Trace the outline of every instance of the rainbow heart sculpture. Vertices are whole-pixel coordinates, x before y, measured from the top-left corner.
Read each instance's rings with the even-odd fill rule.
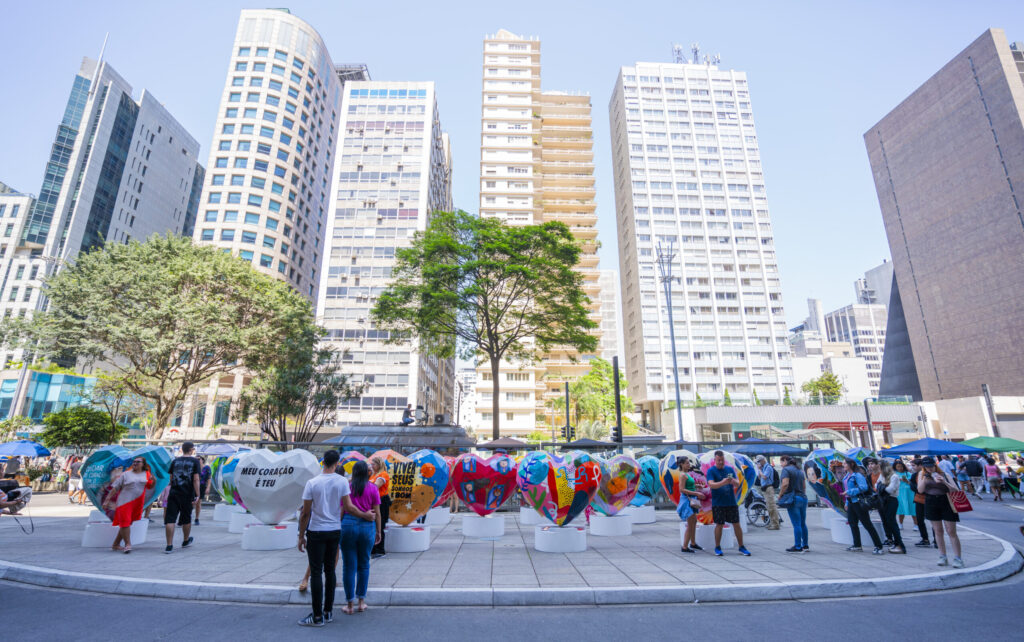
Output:
[[[637,460],[640,470],[639,482],[636,494],[630,502],[631,506],[643,506],[650,502],[661,489],[659,465],[660,465],[660,460],[654,456],[646,455]]]
[[[486,459],[482,458],[475,454],[467,453],[457,458],[452,469],[452,486],[457,497],[467,506],[478,515],[485,516],[495,511],[512,495],[516,488],[517,466],[509,456],[502,454],[496,454]]]
[[[348,451],[340,454],[340,458],[336,469],[342,472],[347,478],[351,478],[352,470],[353,467],[357,461],[365,461],[369,463],[366,457],[358,451]]]
[[[589,454],[574,450],[563,457],[542,451],[535,451],[528,454],[519,465],[517,483],[523,495],[523,503],[559,526],[567,525],[590,504],[600,484],[600,467]]]
[[[659,476],[660,482],[667,496],[672,503],[678,506],[681,498],[681,491],[685,484],[685,477],[688,473],[696,485],[696,475],[700,474],[698,461],[700,456],[690,450],[680,449],[668,453],[659,463]],[[685,458],[691,464],[689,473],[682,471],[682,463]],[[703,475],[699,476],[703,479]]]
[[[736,473],[736,477],[740,484],[734,488],[737,505],[743,505],[744,500],[751,487],[755,484],[757,474],[756,469],[752,461],[744,455],[739,453],[723,452],[726,466],[732,467]],[[700,470],[706,476],[709,469],[715,466],[714,459],[714,452],[705,452],[700,457]]]
[[[452,477],[452,473],[457,458],[448,456],[443,456],[444,459],[448,467],[449,478],[447,486],[441,495],[437,498],[435,500],[431,508],[437,507],[443,504],[453,495],[455,490]]]
[[[403,527],[408,525],[429,511],[435,500],[444,493],[449,478],[447,461],[438,453],[431,450],[421,450],[408,457],[392,452],[386,458],[386,466],[390,479],[390,494],[392,501],[389,518]]]
[[[280,523],[292,515],[302,504],[302,494],[306,483],[321,473],[320,464],[312,453],[301,448],[284,452],[275,452],[268,449],[257,449],[242,454],[235,471],[235,482],[238,493],[248,511],[264,524],[272,525]]]
[[[237,469],[238,462],[245,453],[241,453],[224,458],[213,472],[213,481],[214,487],[221,497],[223,502],[230,505],[236,504],[246,508],[238,493],[235,483],[235,473]]]
[[[830,507],[843,517],[847,517],[845,506],[845,489],[842,482],[843,473],[842,465],[846,457],[842,452],[832,449],[818,449],[809,454],[804,463],[804,470],[807,482],[814,490],[820,501]]]
[[[145,506],[152,504],[160,495],[171,479],[168,470],[172,458],[165,448],[158,446],[146,446],[131,452],[118,444],[101,448],[93,452],[85,461],[80,470],[86,494],[95,507],[113,521],[114,510],[105,510],[103,506],[114,480],[131,465],[133,459],[140,456],[145,460],[155,481],[154,487],[146,490],[143,501]]]
[[[591,507],[606,516],[612,516],[628,506],[635,496],[637,492],[640,479],[640,467],[637,461],[627,455],[619,454],[607,460],[597,457],[593,457],[600,467],[600,483],[598,489],[590,503]]]

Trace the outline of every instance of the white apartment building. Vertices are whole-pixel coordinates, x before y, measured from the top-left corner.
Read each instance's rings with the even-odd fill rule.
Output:
[[[665,294],[658,268],[658,247],[671,248],[672,298],[680,397],[684,405],[697,399],[720,400],[727,389],[734,403],[750,402],[755,392],[762,403],[779,403],[785,387],[793,384],[779,274],[764,179],[746,76],[742,71],[720,69],[716,64],[696,62],[692,63],[640,63],[620,69],[609,107],[611,123],[627,375],[630,393],[647,421],[659,430],[664,404],[675,399],[672,351]]]
[[[865,361],[869,383],[870,397],[878,397],[884,348],[887,319],[887,306],[882,304],[852,304],[839,309],[825,315],[825,335],[830,342],[847,342],[852,344],[856,356],[860,357]]]
[[[456,399],[457,411],[454,423],[463,427],[468,434],[480,433],[484,438],[491,425],[482,425],[477,410],[477,392],[478,374],[475,368],[471,366],[458,369],[456,376]]]
[[[610,362],[614,356],[619,356],[620,370],[625,365],[626,361],[623,351],[624,342],[622,332],[622,313],[619,272],[612,269],[601,269],[599,278],[601,323],[601,339],[599,351],[601,357]]]
[[[318,322],[327,329],[329,345],[345,355],[345,371],[368,386],[361,397],[341,405],[335,418],[338,426],[362,423],[396,423],[407,403],[427,411],[431,421],[440,414],[449,422],[454,420],[454,362],[418,353],[415,343],[387,344],[387,333],[372,326],[369,314],[376,298],[389,284],[397,248],[409,246],[415,233],[424,231],[433,212],[452,210],[452,159],[448,136],[441,129],[434,82],[351,81],[346,83],[341,111],[339,143],[331,192],[332,202],[326,230],[325,264],[317,299]]]
[[[879,304],[889,306],[894,271],[892,262],[883,260],[883,263],[865,272],[864,276],[856,280],[854,284],[857,303],[866,304]]]
[[[590,96],[586,95],[540,90],[540,40],[534,37],[520,37],[504,29],[484,39],[480,192],[480,217],[498,217],[511,224],[532,224],[558,220],[568,225],[583,248],[577,269],[585,278],[584,290],[591,300],[592,320],[600,324],[596,216]],[[503,363],[500,372],[500,432],[506,436],[523,436],[536,430],[539,423],[555,419],[548,401],[560,395],[563,383],[588,372],[587,360],[593,356],[556,350],[536,364]],[[492,373],[487,365],[478,370],[478,409],[482,426],[492,425]]]

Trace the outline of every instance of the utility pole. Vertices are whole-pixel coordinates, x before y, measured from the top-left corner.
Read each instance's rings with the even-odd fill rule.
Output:
[[[682,438],[682,428],[681,401],[679,389],[679,382],[678,361],[676,351],[676,343],[674,329],[672,294],[674,248],[671,242],[666,246],[659,242],[657,248],[658,266],[665,293],[670,334],[673,367],[676,407],[677,429],[680,438]]]
[[[573,430],[570,421],[570,409],[569,405],[570,401],[569,383],[567,380],[564,384],[565,404],[565,431],[567,442],[570,442],[574,440]]]
[[[987,383],[983,383],[981,387],[985,400],[988,411],[990,416],[992,432],[994,437],[999,438],[1000,436],[997,419],[989,387]]]
[[[621,452],[621,445],[623,442],[623,431],[621,409],[620,381],[618,363],[618,356],[613,356],[612,364],[615,401],[616,424],[613,433],[613,441],[619,444],[619,452]]]
[[[868,436],[871,450],[877,452],[876,444],[873,432],[873,427],[868,399],[864,399],[863,401],[866,417]],[[883,430],[883,436],[885,437],[885,441],[888,446],[889,440]]]

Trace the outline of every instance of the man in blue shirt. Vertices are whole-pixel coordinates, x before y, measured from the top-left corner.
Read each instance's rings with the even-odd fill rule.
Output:
[[[739,522],[739,512],[734,489],[740,486],[735,469],[726,464],[723,452],[719,450],[714,452],[714,466],[708,469],[706,476],[712,495],[712,514],[715,525],[715,556],[723,556],[720,544],[724,524],[728,523],[732,526],[738,545],[738,551],[746,557],[752,554],[743,546],[742,532]]]

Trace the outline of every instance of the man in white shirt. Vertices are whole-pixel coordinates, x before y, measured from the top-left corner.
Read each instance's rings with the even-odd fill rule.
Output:
[[[320,627],[333,620],[333,605],[336,586],[336,575],[335,568],[341,533],[342,505],[345,511],[368,520],[374,519],[375,515],[358,509],[351,503],[349,484],[345,477],[335,473],[340,456],[337,450],[329,450],[324,454],[322,474],[307,482],[302,495],[303,503],[299,522],[298,551],[307,553],[310,569],[310,584],[312,599],[312,612],[297,623],[301,625]]]
[[[940,456],[938,463],[938,467],[952,480],[956,483],[956,476],[955,469],[948,455],[944,456]]]

